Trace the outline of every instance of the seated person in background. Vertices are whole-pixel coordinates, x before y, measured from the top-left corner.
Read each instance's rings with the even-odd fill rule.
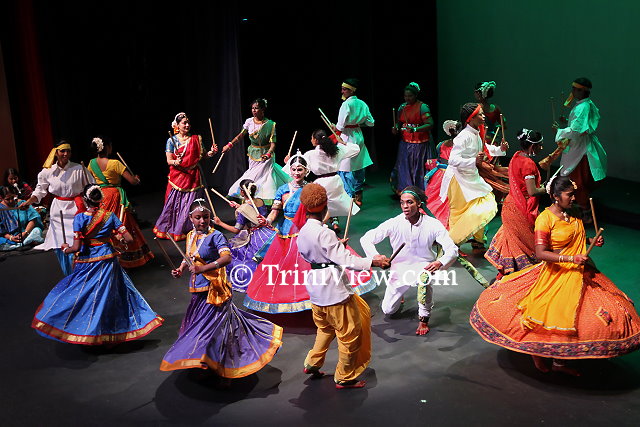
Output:
[[[29,246],[42,243],[44,240],[42,234],[44,226],[41,220],[40,216],[32,206],[25,209],[20,209],[16,208],[23,202],[18,199],[18,192],[15,187],[11,186],[0,187],[0,251],[7,251],[15,249],[22,246]]]

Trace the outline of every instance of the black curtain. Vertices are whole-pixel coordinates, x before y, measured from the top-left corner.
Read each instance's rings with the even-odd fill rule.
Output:
[[[193,132],[201,134],[207,147],[211,144],[208,119],[212,118],[216,141],[220,147],[240,131],[242,123],[250,114],[250,101],[261,96],[269,101],[268,116],[276,121],[278,134],[277,161],[281,164],[295,130],[298,134],[295,148],[310,149],[309,137],[313,130],[324,126],[317,111],[319,107],[335,122],[340,104],[340,84],[346,77],[356,77],[362,82],[357,95],[368,103],[376,120],[375,129],[365,129],[365,139],[375,163],[371,170],[388,173],[395,162],[397,141],[390,133],[392,109],[401,103],[404,86],[414,80],[423,88],[421,99],[432,107],[437,105],[435,2],[413,5],[410,10],[399,5],[373,7],[372,3],[334,2],[299,4],[294,7],[252,2],[182,2],[168,5],[149,1],[123,2],[53,2],[34,0],[34,10],[40,44],[43,73],[48,93],[54,139],[69,138],[74,145],[74,159],[87,161],[94,156],[88,147],[93,136],[102,135],[111,137],[115,148],[143,180],[143,186],[130,189],[131,193],[164,190],[167,170],[163,148],[175,113],[185,111],[191,118]],[[222,161],[218,172],[213,176],[209,173],[219,156],[204,161],[205,177],[210,185],[224,191],[247,168],[246,147],[236,146]],[[440,137],[437,111],[432,111],[436,119],[435,136]]]
[[[205,147],[211,147],[210,117],[217,143],[222,145],[241,125],[237,44],[239,19],[237,9],[231,1],[222,8],[212,2],[172,4],[144,2],[38,2],[36,10],[42,47],[43,66],[51,103],[53,130],[56,139],[68,138],[74,146],[73,159],[86,161],[94,156],[90,149],[90,142],[95,135],[107,136],[135,173],[141,175],[144,186],[131,188],[131,192],[163,190],[167,172],[164,150],[171,122],[177,113],[183,111],[191,117],[192,132],[202,135]],[[210,173],[217,156],[204,162],[205,178],[210,185],[222,188],[232,183],[232,176],[243,171],[245,158],[239,150],[226,156],[214,178]]]

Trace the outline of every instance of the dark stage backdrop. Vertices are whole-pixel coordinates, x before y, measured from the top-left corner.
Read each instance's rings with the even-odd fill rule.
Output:
[[[93,155],[88,148],[92,136],[107,135],[133,170],[142,177],[144,184],[131,192],[161,191],[166,183],[164,148],[170,123],[177,112],[184,111],[190,115],[193,131],[202,135],[207,146],[211,143],[207,118],[212,117],[217,143],[222,146],[240,130],[242,122],[250,115],[250,102],[261,96],[269,101],[268,116],[277,122],[278,139],[277,160],[280,164],[297,129],[296,147],[304,151],[311,148],[309,138],[312,131],[323,126],[317,108],[322,108],[332,121],[336,120],[340,102],[340,83],[347,77],[359,78],[362,86],[357,94],[368,103],[376,120],[376,128],[365,130],[365,138],[376,164],[372,169],[388,173],[394,164],[397,144],[390,132],[392,109],[401,103],[404,86],[414,80],[423,88],[422,100],[433,107],[437,105],[435,2],[412,7],[410,13],[403,7],[381,7],[373,9],[371,3],[324,3],[298,4],[295,8],[251,2],[180,2],[169,7],[159,2],[55,2],[33,1],[33,17],[49,111],[53,139],[69,138],[74,145],[74,159],[87,162]],[[207,173],[210,185],[224,189],[247,168],[245,150],[237,147],[225,157],[214,179]],[[16,130],[17,144],[26,147],[19,152],[22,165],[32,143],[23,130]],[[14,112],[14,123],[24,123],[29,108],[22,108]],[[21,78],[20,70],[15,69],[8,73],[16,88]],[[434,110],[436,134],[440,136],[438,112]],[[205,169],[211,170],[218,156],[205,162]],[[38,170],[28,170],[34,180]],[[21,94],[9,91],[13,99]]]

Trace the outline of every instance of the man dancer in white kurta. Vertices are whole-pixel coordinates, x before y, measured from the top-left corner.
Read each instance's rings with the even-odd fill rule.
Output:
[[[360,240],[361,246],[368,257],[378,255],[375,245],[388,237],[395,253],[401,245],[405,244],[392,263],[385,293],[382,303],[382,311],[388,315],[395,313],[400,307],[403,295],[411,287],[418,286],[419,324],[416,334],[423,335],[429,331],[428,324],[433,306],[433,291],[431,283],[437,276],[437,272],[448,268],[457,258],[458,250],[444,226],[437,219],[427,216],[425,212],[426,205],[422,191],[418,187],[410,186],[403,190],[400,197],[401,214],[384,222],[374,229],[368,231]],[[434,243],[440,244],[444,253],[437,259],[433,247]],[[426,270],[431,277],[431,281],[421,281],[420,277]]]
[[[575,98],[576,102],[570,113],[568,121],[562,119],[560,124],[553,124],[557,131],[555,140],[569,139],[569,147],[563,152],[560,164],[564,167],[559,174],[563,176],[569,176],[577,183],[576,202],[586,211],[589,207],[589,193],[595,188],[595,182],[605,179],[607,170],[607,155],[595,133],[599,124],[600,116],[599,110],[590,97],[592,85],[589,79],[582,77],[575,80],[572,84],[572,93],[564,104],[568,107]]]
[[[321,220],[327,212],[327,201],[326,190],[318,184],[310,183],[303,188],[300,199],[307,212],[307,221],[298,234],[298,248],[302,257],[311,264],[312,269],[306,274],[305,285],[312,303],[313,318],[318,330],[314,346],[306,356],[304,372],[317,377],[324,375],[319,369],[324,364],[326,353],[332,340],[337,336],[338,344],[339,358],[334,377],[337,389],[350,388],[362,388],[366,381],[358,381],[357,377],[367,368],[371,355],[371,342],[370,309],[364,300],[355,293],[344,270],[346,266],[355,270],[369,270],[372,266],[381,267],[389,267],[388,259],[383,256],[361,258],[352,254],[337,237],[335,233],[322,224]]]
[[[60,248],[64,242],[73,243],[74,237],[73,223],[76,213],[85,210],[81,195],[86,184],[95,183],[93,176],[80,164],[70,162],[71,150],[71,145],[63,140],[53,149],[44,164],[43,169],[38,175],[38,181],[31,197],[23,204],[27,206],[40,201],[49,193],[54,196],[50,209],[50,217],[49,228],[46,234],[44,243],[33,248],[39,250],[54,250],[64,275],[70,275],[73,269],[73,254],[64,254]]]
[[[500,147],[484,144],[484,115],[481,104],[473,103],[467,103],[461,109],[461,123],[465,126],[454,139],[447,168],[444,173],[440,191],[440,198],[444,202],[448,199],[450,207],[449,230],[450,236],[457,245],[461,245],[472,237],[477,245],[483,247],[486,239],[484,229],[497,212],[497,205],[490,185],[486,183],[479,174],[477,165],[485,158],[485,148],[492,157],[504,156],[508,147],[506,140]]]
[[[338,118],[335,129],[341,132],[341,137],[345,142],[357,144],[360,148],[360,153],[356,156],[350,159],[345,159],[340,165],[340,169],[339,174],[343,180],[345,189],[350,196],[355,198],[355,203],[362,206],[362,195],[365,179],[365,168],[373,164],[368,152],[361,129],[362,126],[370,127],[374,127],[374,120],[366,103],[358,98],[355,93],[359,84],[358,79],[346,79],[342,84],[341,92],[344,101],[340,108]]]

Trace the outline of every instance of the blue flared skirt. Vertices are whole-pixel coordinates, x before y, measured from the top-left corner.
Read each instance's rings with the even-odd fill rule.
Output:
[[[73,344],[94,345],[116,343],[138,339],[148,334],[163,323],[163,319],[156,314],[136,288],[127,274],[119,264],[117,258],[113,257],[97,261],[76,263],[72,273],[63,279],[52,289],[36,312],[31,325],[38,333],[48,338]]]

